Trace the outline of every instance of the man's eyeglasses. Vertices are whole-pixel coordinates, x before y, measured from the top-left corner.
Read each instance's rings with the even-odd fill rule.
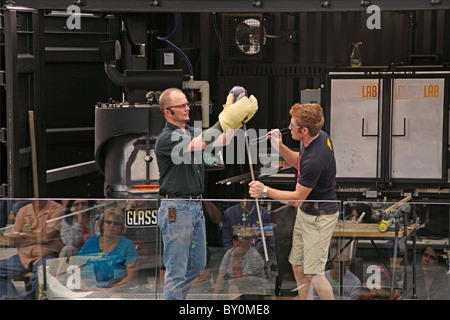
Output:
[[[109,220],[105,220],[105,222],[107,225],[111,225],[111,224],[115,226],[117,226],[115,227],[122,225],[118,222]]]
[[[290,129],[299,129],[303,127],[299,126],[294,126],[290,121],[289,128]]]
[[[190,105],[188,103],[184,103],[186,104],[183,104],[175,106],[172,106],[165,108],[171,110],[173,108],[179,108],[183,109],[187,107],[188,108],[190,108]]]

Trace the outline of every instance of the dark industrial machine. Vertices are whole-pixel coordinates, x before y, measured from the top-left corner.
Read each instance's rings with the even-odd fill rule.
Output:
[[[143,194],[147,197],[158,196],[158,182],[159,176],[154,147],[157,134],[163,129],[164,118],[156,101],[149,99],[148,103],[134,103],[134,94],[136,89],[154,89],[147,91],[158,92],[171,87],[182,88],[182,75],[180,70],[141,71],[127,70],[122,74],[115,68],[116,60],[120,60],[120,56],[115,56],[116,52],[121,52],[120,45],[116,40],[101,43],[100,51],[105,62],[105,70],[109,78],[115,83],[125,88],[129,101],[118,102],[100,103],[96,106],[95,115],[95,156],[99,171],[105,175],[105,196],[116,198],[138,197]]]
[[[202,126],[209,127],[209,84],[204,81],[194,81],[190,62],[183,52],[167,39],[175,33],[178,23],[178,13],[176,26],[169,36],[160,39],[176,49],[176,53],[182,55],[189,68],[190,75],[183,75],[182,69],[152,70],[125,70],[123,74],[117,70],[117,63],[121,58],[121,44],[117,41],[104,41],[100,43],[99,52],[105,66],[105,71],[111,81],[123,88],[126,101],[117,102],[111,99],[108,103],[98,103],[95,112],[95,160],[100,172],[105,175],[105,186],[104,193],[106,197],[119,198],[157,198],[159,194],[159,175],[154,148],[157,135],[161,132],[165,124],[165,120],[158,104],[161,92],[168,88],[176,88],[183,89],[188,97],[195,97],[192,102],[194,120],[199,118],[194,115],[199,110],[194,107],[200,106]],[[135,102],[135,94],[136,90],[146,90],[146,102]]]

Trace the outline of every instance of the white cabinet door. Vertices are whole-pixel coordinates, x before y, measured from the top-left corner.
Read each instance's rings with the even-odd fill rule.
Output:
[[[382,92],[382,79],[331,79],[330,124],[330,135],[334,145],[337,169],[337,178],[380,178],[380,173],[379,161],[380,159],[380,147]]]
[[[433,78],[427,79],[402,79],[392,79],[391,138],[391,165],[390,172],[391,178],[398,179],[441,179],[443,167],[442,158],[443,151],[444,101],[444,79]]]

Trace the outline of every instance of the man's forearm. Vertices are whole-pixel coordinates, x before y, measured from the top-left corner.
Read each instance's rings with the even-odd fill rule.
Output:
[[[292,206],[300,206],[310,193],[312,189],[304,187],[298,184],[297,183],[295,191],[280,190],[269,187],[267,191],[268,193],[268,198],[271,198],[275,200],[279,200],[280,202],[288,204]]]
[[[205,149],[209,144],[213,143],[216,139],[220,141],[225,142],[226,141],[226,137],[221,127],[219,122],[216,122],[213,126],[205,130],[199,135],[193,139],[191,141],[186,150],[187,152],[191,152],[198,151]]]
[[[279,150],[278,150],[280,155],[282,156],[285,161],[295,168],[299,165],[298,164],[299,152],[295,152],[293,151],[283,144],[281,144]]]
[[[27,233],[23,232],[25,233],[16,233],[10,236],[9,239],[9,245],[13,247],[31,245],[36,243],[36,239],[33,233]]]

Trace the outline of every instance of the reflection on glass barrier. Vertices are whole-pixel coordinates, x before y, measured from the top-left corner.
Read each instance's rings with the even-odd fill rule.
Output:
[[[338,222],[331,245],[330,254],[331,260],[340,263],[339,272],[328,278],[335,288],[335,295],[342,299],[353,299],[351,294],[358,282],[354,275],[361,281],[361,287],[356,298],[365,300],[410,298],[438,300],[450,298],[449,293],[448,236],[449,232],[448,228],[449,204],[444,202],[440,203],[426,202],[412,202],[410,197],[406,197],[395,202],[358,202],[354,201],[343,203],[342,219]],[[431,214],[437,219],[444,217],[446,222],[439,227],[435,226],[431,229],[432,221]],[[434,261],[426,260],[429,256],[435,257]]]
[[[379,202],[331,201],[299,203],[300,207],[269,200],[259,201],[259,211],[255,206],[256,202],[246,199],[183,199],[172,209],[164,199],[2,199],[0,226],[0,299],[170,299],[173,292],[180,291],[184,300],[269,299],[339,299],[362,300],[414,298],[423,299],[449,299],[448,224],[449,203],[422,203],[401,199],[396,202]],[[204,252],[205,261],[198,260],[202,266],[196,273],[172,261],[174,252],[166,248],[177,241],[196,259],[198,250]],[[202,210],[197,219],[205,232],[203,241],[197,237],[185,237],[192,222],[186,223],[192,210],[198,207]],[[175,287],[171,273],[180,278],[181,287]],[[174,220],[181,223],[174,229]],[[442,219],[438,225],[435,221],[436,217]]]
[[[124,236],[126,232],[124,215],[121,209],[114,207],[106,209],[100,220],[99,226],[100,234],[89,238],[83,245],[78,253],[75,263],[81,268],[81,279],[85,288],[89,289],[94,287],[99,288],[115,288],[121,286],[127,287],[134,285],[137,280],[137,264],[139,260],[139,255],[132,241]]]
[[[7,223],[1,228],[0,249],[0,295],[2,299],[29,299],[44,298],[53,299],[102,298],[115,293],[121,295],[128,293],[139,295],[143,292],[156,294],[155,278],[156,271],[159,267],[160,237],[156,223],[157,201],[72,199],[42,200],[5,200],[3,214],[7,214]]]

